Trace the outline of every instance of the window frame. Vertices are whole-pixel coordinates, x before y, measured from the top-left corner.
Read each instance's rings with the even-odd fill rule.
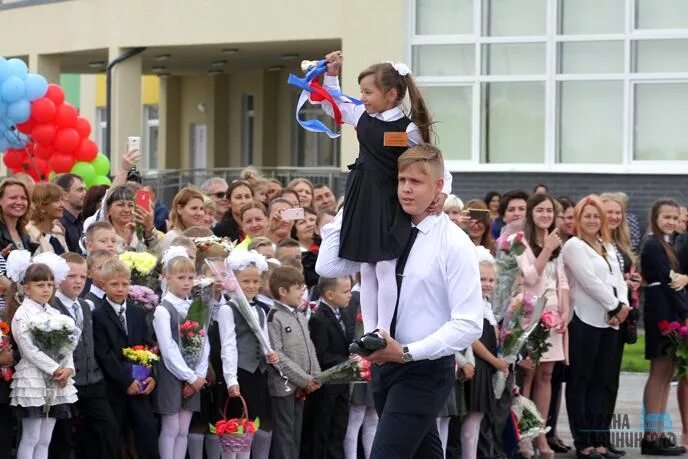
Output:
[[[482,0],[473,0],[473,33],[458,35],[416,35],[416,0],[407,0],[408,15],[406,61],[411,62],[413,54],[413,46],[422,45],[461,44],[474,46],[474,74],[463,76],[416,76],[420,88],[431,86],[437,87],[472,86],[471,160],[447,160],[446,165],[451,171],[472,172],[533,172],[645,174],[682,174],[688,167],[688,160],[662,160],[640,161],[634,159],[634,105],[633,85],[642,82],[688,82],[688,72],[633,73],[632,41],[643,40],[688,39],[688,29],[636,29],[636,0],[624,0],[624,33],[563,35],[559,33],[561,0],[547,0],[546,25],[546,35],[496,37],[482,36],[483,24],[482,16],[483,12]],[[557,163],[558,120],[559,112],[557,87],[561,81],[623,81],[622,136],[622,162],[597,164],[581,163]],[[481,163],[481,108],[483,104],[481,86],[484,82],[545,81],[544,163]],[[568,74],[558,74],[559,58],[558,46],[561,42],[623,41],[624,67],[622,73]],[[541,75],[481,75],[483,45],[496,43],[545,43],[545,73]]]

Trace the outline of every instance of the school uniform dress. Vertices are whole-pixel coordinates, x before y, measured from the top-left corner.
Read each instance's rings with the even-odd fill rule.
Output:
[[[207,374],[210,346],[205,338],[200,357],[192,369],[184,359],[179,346],[181,342],[179,326],[185,319],[191,302],[185,299],[179,298],[168,291],[155,310],[153,324],[161,355],[161,364],[157,368],[157,387],[153,394],[153,412],[163,415],[177,414],[182,409],[194,412],[200,411],[201,401],[200,391],[187,398],[183,398],[182,394],[184,383],[192,384],[197,378],[205,378]]]
[[[581,450],[591,446],[596,447],[608,446],[611,417],[613,413],[609,413],[610,401],[614,396],[619,377],[618,353],[614,352],[621,338],[618,326],[609,324],[609,314],[620,309],[620,305],[628,305],[627,286],[619,265],[613,244],[603,243],[604,255],[600,254],[584,241],[574,236],[565,243],[561,251],[569,284],[573,317],[569,325],[569,351],[570,361],[566,393],[566,400],[570,426],[576,449]],[[610,352],[600,352],[600,348]]]
[[[661,334],[658,325],[661,320],[684,322],[688,316],[688,302],[685,289],[678,292],[674,291],[669,285],[671,281],[669,275],[671,268],[668,258],[662,246],[654,235],[649,235],[642,246],[641,257],[641,271],[646,282],[645,297],[643,316],[645,331],[645,358],[649,360],[666,355],[666,351],[671,344],[669,338]]]
[[[133,432],[139,459],[158,459],[158,431],[149,396],[143,395],[128,396],[127,389],[134,380],[129,366],[122,355],[123,348],[139,345],[153,345],[152,336],[143,309],[127,305],[126,301],[120,305],[105,298],[93,310],[93,324],[94,346],[96,358],[105,378],[108,400],[121,433],[130,427]]]
[[[11,406],[17,407],[19,414],[23,417],[37,418],[45,416],[44,407],[48,401],[48,390],[53,394],[48,416],[60,419],[71,417],[70,404],[77,401],[77,391],[74,385],[74,379],[70,377],[66,386],[62,388],[55,384],[47,385],[46,381],[52,379],[52,375],[59,367],[68,368],[74,371],[74,364],[72,354],[67,355],[62,362],[57,362],[41,350],[34,341],[30,329],[31,322],[40,316],[61,316],[60,312],[48,304],[42,305],[26,297],[21,305],[16,311],[11,324],[12,333],[21,356],[19,363],[15,367],[14,379],[11,384]]]
[[[409,147],[423,142],[418,128],[404,113],[400,105],[384,112],[371,115],[366,112],[364,106],[345,103],[339,105],[343,121],[355,127],[359,144],[359,155],[354,164],[350,166],[345,190],[344,221],[341,231],[340,256],[346,260],[371,263],[398,258],[408,241],[411,228],[410,220],[399,204],[397,194],[397,159]],[[339,91],[339,77],[326,75],[323,81],[323,87]],[[400,144],[384,137],[393,133],[408,137],[405,144]],[[446,171],[444,193],[451,194],[451,175]],[[323,109],[329,114],[332,108],[324,104]]]

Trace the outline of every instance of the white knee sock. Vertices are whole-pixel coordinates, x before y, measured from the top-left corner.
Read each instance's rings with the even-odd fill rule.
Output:
[[[375,271],[377,282],[377,288],[378,322],[379,326],[389,331],[393,317],[397,296],[396,266],[397,260],[387,260],[376,263],[375,267]]]
[[[449,424],[450,418],[448,417],[437,417],[437,426],[439,435],[442,445],[444,456],[446,456],[446,452],[448,437]]]
[[[174,448],[175,448],[173,459],[185,459],[186,455],[189,435],[189,428],[193,413],[190,411],[182,410],[177,414],[179,421],[179,430],[176,437]]]
[[[254,436],[252,445],[251,452],[253,459],[268,459],[269,457],[272,436],[272,432],[258,429]]]
[[[190,459],[203,459],[204,434],[190,433],[188,436],[188,451]]]
[[[357,459],[358,436],[364,419],[366,408],[365,406],[360,406],[350,405],[347,429],[344,441],[344,450],[346,459]]]
[[[366,458],[370,456],[378,422],[378,416],[374,407],[368,407],[366,409],[362,427],[362,442]]]
[[[477,450],[479,435],[480,425],[484,414],[479,412],[469,412],[463,421],[461,430],[462,450],[462,459],[475,459],[477,455]]]
[[[377,279],[375,271],[375,264],[365,263],[361,263],[361,278],[360,301],[362,319],[365,332],[370,332],[377,328],[379,322],[377,300],[378,292]]]
[[[179,421],[178,414],[171,415],[161,415],[161,428],[159,438],[159,451],[161,459],[174,459],[175,442],[179,431]]]
[[[47,459],[48,457],[50,444],[54,427],[56,422],[56,418],[41,418],[40,436],[39,441],[34,450],[34,459]]]
[[[20,442],[17,451],[17,459],[34,459],[34,451],[40,440],[41,430],[41,422],[42,418],[22,418],[22,432]]]
[[[221,450],[218,438],[215,434],[205,434],[205,447],[207,459],[220,459],[221,455]]]

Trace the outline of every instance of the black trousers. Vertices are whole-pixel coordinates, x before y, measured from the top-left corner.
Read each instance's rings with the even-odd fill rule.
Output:
[[[76,386],[79,398],[74,407],[78,416],[78,425],[75,438],[73,429],[74,419],[57,419],[50,445],[50,459],[69,459],[73,449],[76,457],[86,459],[96,457],[106,459],[114,459],[119,457],[119,430],[106,396],[106,389],[105,382],[86,386]]]
[[[114,396],[114,398],[110,392],[109,397],[109,401],[116,423],[119,427],[120,437],[126,432],[127,427],[130,427],[134,435],[137,453],[140,459],[159,459],[158,446],[158,433],[157,422],[153,414],[151,402],[149,396],[138,395],[136,396],[128,396],[125,394]]]
[[[609,438],[609,424],[611,419],[610,402],[618,389],[619,367],[616,363],[618,356],[618,342],[620,335],[618,331],[611,328],[597,328],[583,322],[575,314],[569,326],[569,346],[570,362],[566,392],[566,400],[570,426],[576,449],[581,450],[591,446],[597,447],[606,446]]]
[[[349,400],[349,386],[345,384],[336,384],[324,386],[313,394],[314,410],[312,432],[311,457],[315,459],[345,459],[343,444],[348,424]]]
[[[552,375],[551,384],[551,397],[547,420],[547,426],[552,429],[545,435],[549,438],[553,438],[557,437],[557,426],[560,407],[558,401],[567,371],[566,366],[562,360],[555,363]]]
[[[4,403],[0,403],[0,459],[9,459],[14,457],[13,450],[15,445],[14,436],[14,432],[15,418],[8,401]]]
[[[379,419],[376,435],[372,446],[371,459],[399,459],[404,458],[443,459],[443,452],[436,425],[436,418],[449,396],[449,391],[453,389],[455,380],[453,355],[435,360],[425,360],[403,364],[388,363],[380,366],[373,364],[372,387],[375,404]]]

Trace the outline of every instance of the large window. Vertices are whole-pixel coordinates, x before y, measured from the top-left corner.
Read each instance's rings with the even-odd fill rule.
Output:
[[[437,140],[451,167],[463,170],[508,170],[541,171],[543,166],[552,171],[601,171],[676,172],[676,161],[688,161],[688,139],[685,135],[685,121],[688,117],[688,0],[410,0],[412,13],[409,51],[413,72],[432,113]]]

